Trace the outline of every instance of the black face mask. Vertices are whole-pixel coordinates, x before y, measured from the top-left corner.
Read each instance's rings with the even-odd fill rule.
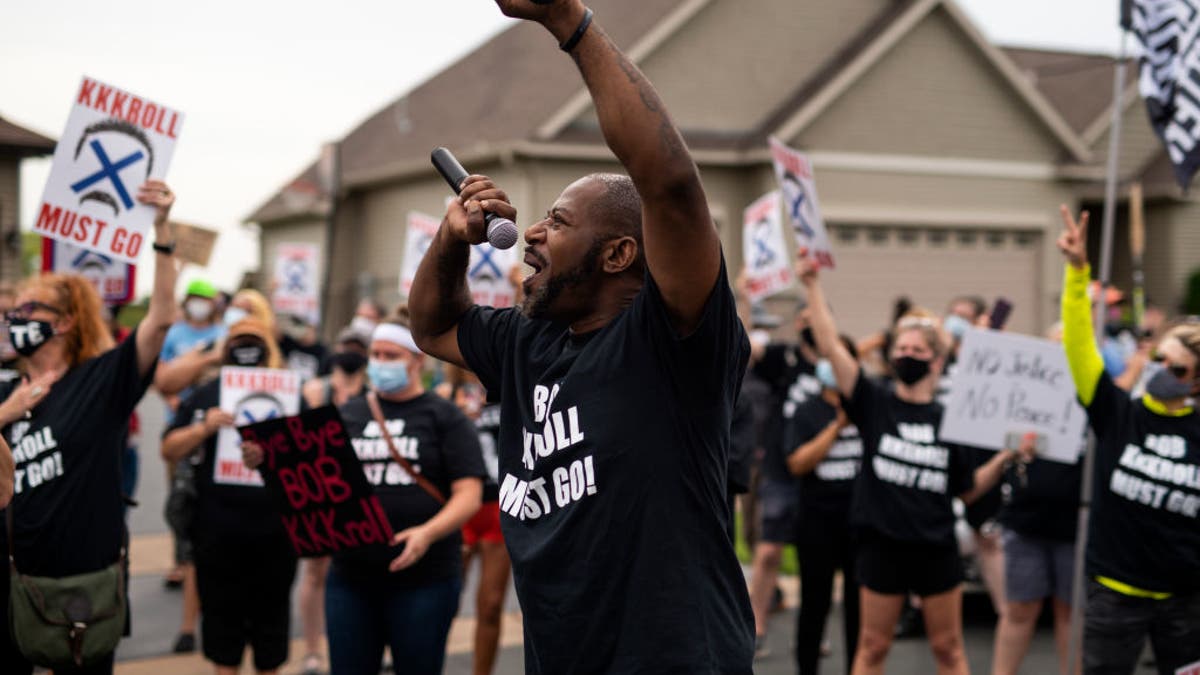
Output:
[[[903,356],[892,360],[891,365],[893,371],[897,379],[907,385],[912,385],[921,380],[929,374],[931,365],[929,360],[918,359],[913,357]]]
[[[338,369],[347,374],[356,374],[366,367],[368,360],[366,356],[356,352],[348,351],[334,354],[331,358],[331,363],[332,367]]]
[[[801,340],[812,349],[816,349],[817,347],[814,334],[811,328],[807,327],[800,332]]]
[[[29,319],[9,319],[9,339],[12,346],[17,353],[25,357],[30,357],[42,346],[54,337],[55,333],[51,322]]]
[[[266,347],[256,341],[229,345],[227,356],[227,363],[237,366],[246,367],[256,367],[265,363],[267,352]]]

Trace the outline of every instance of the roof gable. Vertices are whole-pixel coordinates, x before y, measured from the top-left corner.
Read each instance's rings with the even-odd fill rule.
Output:
[[[54,151],[56,142],[50,138],[0,117],[0,150],[8,151],[21,156],[34,156],[50,154]]]

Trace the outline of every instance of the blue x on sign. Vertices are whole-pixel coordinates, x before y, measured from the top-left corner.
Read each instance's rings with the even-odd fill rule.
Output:
[[[109,158],[99,140],[94,139],[90,141],[89,146],[99,161],[101,168],[97,171],[70,186],[73,192],[78,193],[103,180],[109,180],[118,194],[126,209],[133,208],[133,201],[120,176],[120,171],[144,158],[144,154],[140,149],[114,163]]]

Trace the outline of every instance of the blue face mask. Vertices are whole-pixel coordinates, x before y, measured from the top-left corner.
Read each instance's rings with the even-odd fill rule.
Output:
[[[950,314],[945,319],[943,323],[944,328],[954,339],[961,339],[971,325],[968,320],[956,314]]]
[[[368,377],[376,389],[383,393],[392,393],[405,389],[409,384],[409,375],[407,367],[404,361],[384,362],[373,359],[368,362],[367,371]]]
[[[815,367],[815,375],[824,387],[832,389],[837,389],[837,383],[834,371],[831,362],[826,359],[819,359]]]
[[[248,316],[248,312],[242,308],[236,307],[228,307],[223,316],[223,322],[226,327],[231,327]]]

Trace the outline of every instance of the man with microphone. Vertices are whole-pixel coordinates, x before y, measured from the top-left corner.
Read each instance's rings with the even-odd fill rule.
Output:
[[[574,181],[525,233],[525,263],[535,271],[522,282],[526,299],[519,310],[473,306],[465,278],[471,245],[486,239],[484,212],[515,220],[516,211],[502,190],[484,176],[467,176],[418,270],[409,299],[413,335],[423,351],[474,370],[488,391],[502,401],[499,462],[501,520],[525,621],[525,664],[528,673],[752,673],[753,625],[745,582],[727,535],[726,476],[732,408],[750,349],[728,285],[718,233],[711,219],[698,170],[656,91],[636,66],[618,49],[580,0],[496,0],[505,15],[541,23],[574,60],[592,96],[604,138],[629,175],[595,174]]]

